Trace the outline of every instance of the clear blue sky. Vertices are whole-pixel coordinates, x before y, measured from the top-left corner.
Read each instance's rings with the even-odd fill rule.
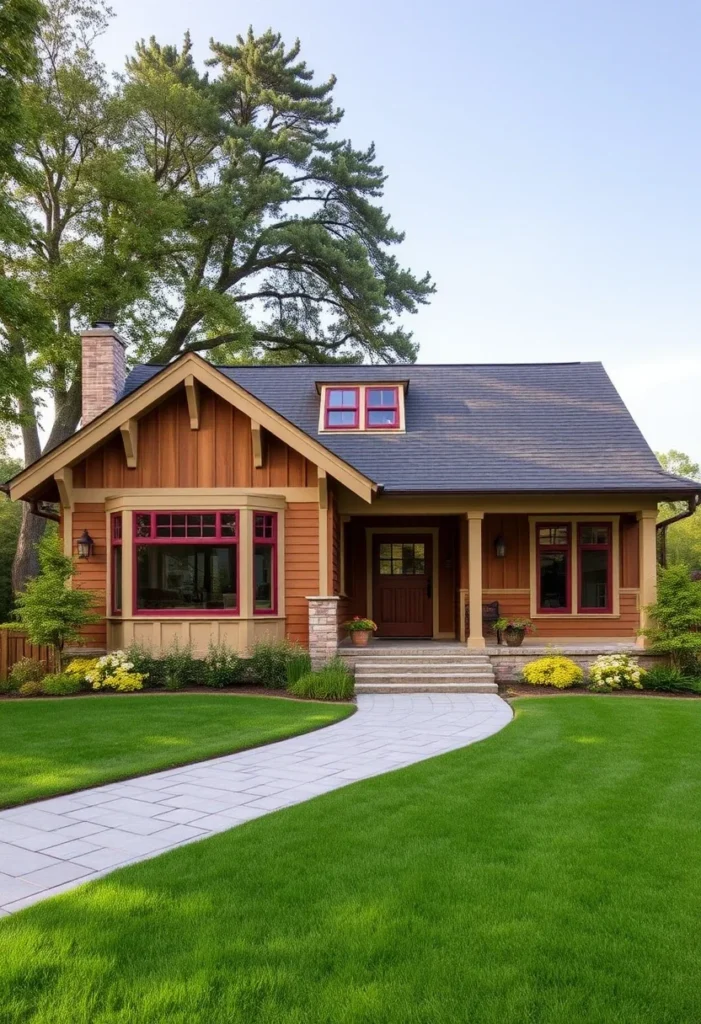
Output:
[[[676,0],[495,0],[406,4],[397,0],[357,0],[353,3],[277,0],[227,4],[210,0],[111,0],[117,16],[99,47],[102,60],[116,70],[136,39],[154,34],[160,42],[178,42],[189,27],[199,57],[205,58],[209,36],[228,43],[251,23],[257,31],[273,26],[287,41],[299,36],[307,63],[321,76],[338,75],[337,101],[346,111],[342,132],[361,147],[373,139],[389,177],[384,206],[407,236],[399,258],[416,272],[431,271],[439,288],[433,303],[410,320],[424,362],[457,362],[602,360],[654,449],[679,447],[701,461],[701,306],[701,3]]]

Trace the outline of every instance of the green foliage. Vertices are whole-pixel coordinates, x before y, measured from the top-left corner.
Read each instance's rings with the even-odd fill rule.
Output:
[[[609,692],[622,689],[642,689],[644,678],[647,672],[640,667],[637,659],[626,653],[619,653],[597,656],[589,671],[590,684],[589,689],[595,692]]]
[[[522,671],[522,677],[526,683],[536,686],[552,686],[558,689],[565,689],[583,682],[584,675],[583,670],[572,660],[563,656],[554,655],[542,657],[526,664]]]
[[[494,622],[494,630],[501,632],[508,630],[512,630],[525,633],[536,632],[536,627],[530,618],[518,617],[501,617]]]
[[[262,640],[255,644],[248,663],[248,672],[250,680],[267,688],[276,689],[284,689],[287,684],[287,666],[289,661],[298,657],[300,652],[299,646],[288,640]]]
[[[674,667],[691,674],[697,674],[701,652],[701,581],[692,580],[686,564],[677,564],[660,571],[658,580],[657,603],[647,609],[651,619],[651,625],[640,633],[650,638],[650,651],[655,654],[668,655]]]
[[[127,658],[132,665],[134,671],[147,677],[146,685],[150,688],[164,688],[166,679],[165,664],[163,659],[154,655],[148,647],[136,643],[129,646],[126,652]]]
[[[342,657],[336,657],[319,670],[310,672],[302,676],[295,682],[287,687],[288,691],[295,696],[321,700],[347,700],[353,697],[355,690],[353,677]]]
[[[83,687],[81,679],[74,674],[63,672],[45,676],[41,685],[41,691],[43,695],[50,696],[66,696],[79,692]]]
[[[21,697],[32,697],[41,696],[43,692],[43,680],[31,680],[22,684],[17,691]]]
[[[308,652],[300,647],[297,651],[292,653],[288,659],[286,667],[286,679],[288,687],[296,683],[301,677],[310,673],[312,669],[311,660]]]
[[[44,537],[40,545],[39,555],[40,571],[38,576],[27,583],[25,590],[18,594],[13,615],[15,622],[1,627],[16,630],[24,630],[33,644],[50,646],[58,653],[59,659],[66,643],[72,643],[80,640],[82,630],[85,626],[99,621],[99,617],[90,611],[98,599],[98,595],[88,590],[70,588],[65,585],[75,574],[76,570],[72,559],[63,554],[58,537],[55,533]]]
[[[701,469],[698,463],[693,461],[687,454],[676,449],[672,449],[665,453],[661,452],[656,453],[657,459],[664,470],[668,473],[694,480],[701,480]],[[685,501],[679,502],[664,502],[659,505],[659,519],[669,518],[688,507]]]
[[[377,630],[377,624],[371,619],[358,616],[352,617],[354,618],[343,623],[343,628],[349,632],[361,631],[366,632],[373,632]]]
[[[203,685],[213,688],[222,688],[240,683],[243,679],[245,668],[245,661],[232,649],[225,642],[217,643],[210,641],[207,656],[200,664],[200,679]]]
[[[82,682],[89,682],[87,677],[98,671],[100,658],[75,658],[63,669],[63,673],[71,675],[77,678]]]
[[[648,670],[642,680],[643,689],[656,691],[701,693],[701,678],[687,675],[677,668],[661,666]]]
[[[33,681],[40,681],[46,674],[46,670],[44,666],[41,662],[25,657],[16,662],[11,669],[8,677],[13,689],[18,689],[23,683]]]
[[[9,617],[13,603],[13,596],[11,576],[13,560],[15,555],[20,528],[22,515],[21,502],[12,502],[5,494],[0,494],[0,623],[5,622]],[[5,476],[3,471],[0,476]]]
[[[95,667],[85,672],[84,679],[95,690],[106,689],[113,689],[119,692],[130,692],[141,690],[146,679],[145,675],[136,671],[126,652],[117,650],[97,659]]]
[[[190,643],[182,645],[176,641],[165,650],[161,657],[163,668],[163,686],[167,689],[173,691],[179,690],[185,687],[197,685],[202,682],[202,662],[194,657]]]

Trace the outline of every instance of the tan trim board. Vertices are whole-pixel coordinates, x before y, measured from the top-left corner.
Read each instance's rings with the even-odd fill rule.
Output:
[[[238,502],[246,498],[267,502],[275,502],[279,499],[289,503],[317,503],[319,490],[315,487],[230,488],[77,488],[73,490],[74,502],[83,503],[100,503],[109,501],[113,506],[115,502],[129,503],[135,508],[146,503],[153,508],[182,507],[189,506],[216,507],[221,508],[229,504]]]
[[[69,466],[56,470],[54,477],[59,493],[60,503],[65,508],[71,509],[74,503],[73,472]]]
[[[401,527],[365,527],[366,553],[366,598],[367,616],[372,619],[373,615],[373,561],[372,557],[373,539],[375,535],[390,534],[416,534],[431,535],[433,547],[432,556],[432,590],[433,594],[432,609],[432,634],[434,638],[449,638],[440,633],[439,627],[440,617],[439,562],[439,527]]]
[[[135,418],[131,418],[125,423],[121,424],[120,429],[123,442],[127,467],[132,469],[137,468],[138,460],[138,420]]]
[[[228,492],[223,494],[187,489],[187,493],[166,490],[146,493],[137,490],[121,496],[114,496],[104,499],[106,508],[110,511],[127,510],[190,509],[194,510],[207,509],[227,509],[227,508],[268,510],[272,511],[285,509],[287,502],[283,496],[276,494],[263,494],[251,491],[239,491],[235,494]],[[311,489],[311,493],[316,497],[316,489]]]
[[[11,484],[11,496],[14,501],[23,498],[57,471],[81,459],[129,420],[147,412],[191,376],[234,406],[319,467],[323,468],[363,501],[370,504],[378,485],[272,409],[194,353],[187,353],[159,373],[135,392],[98,416],[86,426],[18,475]]]
[[[185,386],[190,424],[191,430],[199,430],[199,425],[200,411],[199,404],[199,387],[194,375],[190,374],[185,379]]]
[[[557,515],[594,514],[602,516],[609,514],[636,513],[642,508],[657,512],[657,499],[656,495],[627,493],[604,495],[595,493],[581,494],[546,495],[525,493],[521,494],[462,495],[458,494],[395,495],[382,493],[376,495],[372,503],[372,515],[403,515],[407,514],[464,515],[470,510],[479,510],[487,514],[518,514]],[[368,508],[351,494],[342,492],[340,496],[340,513],[351,515],[368,515]]]
[[[251,420],[251,427],[253,463],[255,469],[262,469],[264,462],[263,451],[262,428],[258,422]]]

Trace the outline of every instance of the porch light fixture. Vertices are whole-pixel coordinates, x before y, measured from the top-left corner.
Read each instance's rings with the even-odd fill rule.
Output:
[[[88,559],[93,554],[94,548],[94,544],[93,540],[86,529],[77,541],[77,549],[79,559]]]
[[[496,537],[494,544],[495,552],[497,558],[504,558],[506,553],[506,547],[504,538],[501,534]]]

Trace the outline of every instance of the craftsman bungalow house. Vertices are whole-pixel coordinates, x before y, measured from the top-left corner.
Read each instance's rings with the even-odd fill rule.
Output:
[[[110,324],[101,324],[83,335],[83,414],[81,430],[11,480],[11,498],[34,502],[60,502],[64,552],[75,555],[83,538],[75,584],[99,591],[103,619],[90,630],[90,646],[114,650],[136,640],[158,648],[178,638],[202,650],[213,637],[244,651],[263,635],[287,636],[311,646],[317,661],[333,652],[343,620],[355,614],[375,619],[379,637],[449,639],[484,648],[483,605],[498,602],[500,613],[532,617],[541,639],[627,639],[633,643],[656,588],[656,511],[659,500],[694,499],[698,484],[663,472],[600,363],[499,365],[215,366],[190,353],[165,366],[139,365],[126,377],[123,342]]]

